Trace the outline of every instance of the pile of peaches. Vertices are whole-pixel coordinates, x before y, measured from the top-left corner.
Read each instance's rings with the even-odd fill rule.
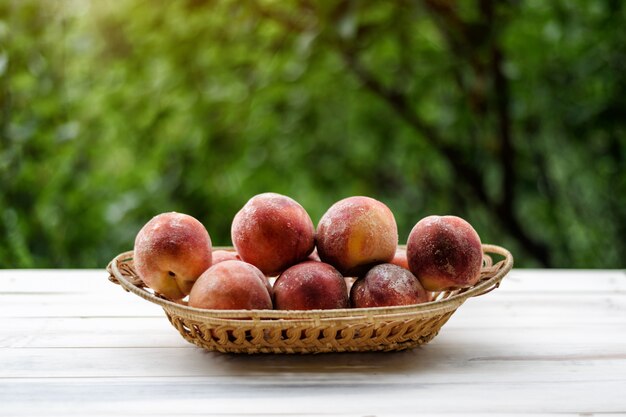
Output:
[[[198,220],[189,215],[173,212],[156,215],[137,234],[134,249],[134,261],[136,272],[146,285],[159,295],[175,302],[186,303],[191,307],[207,309],[264,309],[297,310],[332,309],[410,305],[431,301],[438,292],[472,286],[479,280],[482,263],[481,241],[473,227],[463,219],[453,216],[429,216],[419,221],[410,233],[405,250],[398,247],[398,230],[393,214],[384,203],[368,197],[350,197],[337,202],[321,217],[316,230],[310,217],[301,205],[289,197],[273,193],[265,193],[252,197],[235,216],[232,223],[231,234],[234,250],[213,250],[209,233]]]

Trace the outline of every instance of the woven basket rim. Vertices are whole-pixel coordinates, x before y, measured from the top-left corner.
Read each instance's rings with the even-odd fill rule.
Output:
[[[119,269],[118,262],[126,262],[133,259],[133,251],[123,252],[112,259],[107,268],[111,276],[111,280],[119,284],[125,289],[144,299],[160,306],[169,312],[195,319],[233,323],[240,320],[243,322],[260,321],[270,322],[280,320],[315,322],[322,322],[339,319],[343,321],[361,320],[365,318],[374,319],[383,317],[388,318],[400,318],[407,316],[440,314],[457,309],[468,298],[484,294],[498,287],[501,280],[513,267],[513,257],[507,249],[496,245],[483,244],[482,248],[485,255],[496,254],[505,258],[495,265],[502,264],[494,275],[477,283],[473,286],[462,290],[444,299],[418,304],[405,306],[336,309],[324,310],[227,310],[203,309],[191,307],[161,298],[130,282]],[[233,250],[229,247],[217,247],[213,249]]]

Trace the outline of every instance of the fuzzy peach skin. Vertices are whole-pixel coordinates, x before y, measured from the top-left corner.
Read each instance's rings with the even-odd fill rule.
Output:
[[[238,252],[231,250],[227,250],[219,249],[213,251],[213,265],[222,262],[229,260],[236,260],[241,261],[241,259],[237,253]],[[271,296],[273,293],[272,286],[268,278],[259,270],[261,274],[262,280],[266,286]]]
[[[407,256],[406,249],[401,248],[397,248],[394,256],[390,263],[399,266],[408,270],[409,268]]]
[[[369,270],[365,276],[357,280],[353,285],[350,293],[351,305],[356,308],[383,307],[409,305],[423,303],[429,301],[429,295],[414,275],[408,269],[389,263],[378,265]]]
[[[221,262],[228,260],[241,260],[241,259],[238,254],[234,251],[224,250],[218,249],[220,250],[213,250],[212,257],[213,257],[212,261],[214,265]]]
[[[345,280],[339,272],[330,265],[317,261],[306,261],[286,269],[279,277],[274,284],[275,309],[286,310],[338,309],[349,307],[348,291]]]
[[[212,265],[212,248],[210,236],[204,226],[192,216],[174,212],[158,214],[148,222],[139,232],[136,237],[134,247],[134,263],[136,271],[145,284],[158,293],[172,300],[180,300],[188,294],[197,278]]]
[[[332,265],[345,275],[358,275],[366,271],[370,265],[392,261],[396,251],[398,239],[398,233],[395,219],[390,209],[380,201],[367,197],[358,196],[344,199],[339,201],[329,208],[318,223],[316,239],[318,253],[321,260]]]
[[[265,193],[252,197],[235,216],[231,228],[231,235],[233,243],[241,259],[256,266],[266,275],[275,275],[304,259],[313,251],[315,242],[315,232],[313,223],[305,209],[293,199],[276,193]]]
[[[468,287],[473,285],[479,280],[482,263],[482,252],[481,241],[478,234],[468,222],[461,218],[454,216],[429,216],[419,221],[412,230],[409,236],[407,244],[407,256],[410,270],[420,281],[424,288],[430,291],[441,291]]]
[[[193,287],[189,296],[189,306],[197,308],[210,309],[272,309],[272,300],[265,283],[267,279],[260,270],[252,265],[241,261],[233,260],[226,260],[211,267],[200,276]]]

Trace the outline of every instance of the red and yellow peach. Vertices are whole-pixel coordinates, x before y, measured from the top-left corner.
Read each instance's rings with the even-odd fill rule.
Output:
[[[227,260],[242,260],[239,256],[236,251],[219,249],[218,250],[214,250],[212,255],[213,257],[213,265]]]
[[[430,291],[441,291],[462,288],[472,286],[479,280],[482,263],[482,248],[479,236],[472,226],[466,221],[456,216],[429,216],[419,221],[411,231],[407,244],[407,256],[410,270],[420,281],[424,288]]]
[[[202,224],[196,219],[189,215],[173,212],[158,215],[151,219],[140,231],[136,236],[134,248],[134,266],[139,276],[145,284],[156,292],[172,300],[180,300],[186,296],[199,276],[212,265],[212,248],[210,236]]]
[[[279,276],[274,284],[275,308],[283,310],[339,309],[349,307],[348,293],[345,280],[339,272],[330,265],[317,261],[305,261],[287,269]]]
[[[393,264],[387,263],[378,265],[369,270],[365,276],[357,280],[353,285],[350,292],[350,297],[352,306],[358,308],[410,305],[429,301],[429,295],[414,275],[409,270]]]
[[[259,269],[245,262],[234,260],[226,260],[211,267],[200,276],[191,290],[188,303],[190,307],[209,309],[272,309],[271,295],[267,287],[267,278]]]
[[[390,209],[380,201],[367,197],[350,197],[333,204],[322,217],[318,225],[316,238],[318,254],[321,260],[332,265],[345,275],[358,275],[374,264],[388,262],[393,258],[397,247],[398,235],[396,222]]]
[[[279,273],[307,257],[313,250],[315,242],[315,233],[314,226],[305,209],[293,199],[279,194],[271,193],[264,193],[251,198],[236,215],[232,223],[231,232],[232,241],[241,259],[256,266],[266,275],[271,275]]]

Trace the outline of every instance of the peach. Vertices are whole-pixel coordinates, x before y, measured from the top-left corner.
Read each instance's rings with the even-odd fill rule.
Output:
[[[213,265],[226,261],[242,261],[238,254],[233,250],[219,249],[213,251]],[[261,273],[263,283],[267,288],[267,292],[268,290],[270,294],[273,298],[274,291],[272,289],[272,285],[267,277],[262,273]]]
[[[215,265],[208,269],[198,278],[189,295],[189,306],[198,308],[211,309],[272,309],[272,300],[266,285],[267,279],[259,269],[250,264],[236,260],[226,260]]]
[[[232,241],[241,259],[256,266],[266,275],[275,275],[304,259],[311,253],[314,247],[315,230],[311,219],[304,208],[293,199],[279,194],[271,193],[264,193],[251,198],[236,215],[232,223],[231,232]]]
[[[196,219],[189,215],[173,212],[157,215],[144,225],[136,237],[134,247],[134,263],[136,271],[145,284],[156,292],[172,300],[179,300],[185,297],[190,291],[194,283],[202,273],[212,265],[212,248],[210,236],[204,226]]]
[[[420,281],[424,288],[430,291],[440,291],[457,289],[472,286],[479,280],[482,263],[482,248],[479,236],[472,226],[466,221],[456,216],[429,216],[419,221],[414,227],[410,233],[407,245],[407,256],[410,270]]]
[[[409,269],[407,256],[406,249],[402,248],[398,248],[393,258],[390,262],[392,264],[399,266],[408,270]]]
[[[411,305],[429,301],[428,294],[414,275],[409,270],[393,264],[387,263],[378,265],[369,270],[365,276],[357,280],[353,285],[350,293],[350,297],[352,306],[357,308],[366,307],[377,307]]]
[[[231,260],[237,260],[242,261],[236,251],[219,249],[213,251],[213,265],[224,261]],[[268,278],[263,274],[263,281],[271,295],[273,294],[272,286]]]
[[[278,277],[274,285],[275,308],[283,310],[339,309],[349,307],[348,293],[345,280],[339,272],[330,265],[316,261],[306,261],[287,269]]]
[[[317,230],[317,250],[321,260],[332,265],[345,275],[358,275],[368,269],[371,265],[391,261],[396,251],[398,238],[397,226],[391,210],[381,202],[368,197],[349,197],[336,203],[328,209],[319,222]]]
[[[241,259],[238,254],[234,251],[226,250],[218,249],[220,250],[214,250],[212,254],[213,258],[213,265],[228,260],[241,260]]]

